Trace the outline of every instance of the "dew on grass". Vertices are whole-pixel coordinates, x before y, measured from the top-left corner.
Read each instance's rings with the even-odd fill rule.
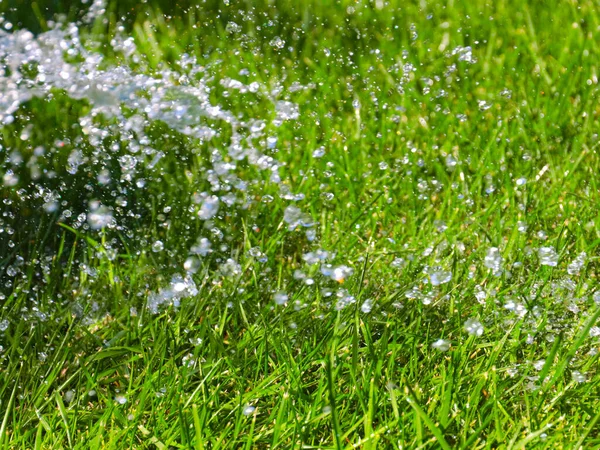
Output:
[[[118,404],[122,405],[126,404],[128,400],[127,399],[125,396],[121,395],[117,395],[116,397],[115,395],[115,400]]]
[[[164,245],[162,241],[158,240],[152,244],[152,251],[156,253],[163,251],[164,247]]]

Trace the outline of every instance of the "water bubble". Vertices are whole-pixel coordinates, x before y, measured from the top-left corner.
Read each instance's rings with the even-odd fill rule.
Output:
[[[458,60],[466,62],[470,64],[476,64],[477,60],[472,53],[472,49],[469,45],[465,47],[459,46],[452,50],[451,55],[458,55]]]
[[[485,304],[485,300],[487,296],[486,292],[485,292],[479,285],[475,287],[475,296],[479,303],[481,304]]]
[[[480,111],[486,111],[492,107],[492,104],[487,102],[483,100],[479,100],[481,101],[478,101],[478,106]]]
[[[117,395],[116,397],[115,395],[115,400],[118,404],[123,405],[127,403],[127,399],[125,396],[121,395]]]
[[[446,156],[445,162],[446,166],[450,169],[454,169],[458,162],[453,156],[449,154],[449,155]]]

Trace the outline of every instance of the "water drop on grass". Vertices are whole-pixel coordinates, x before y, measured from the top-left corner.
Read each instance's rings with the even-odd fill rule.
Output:
[[[69,403],[74,399],[75,393],[73,390],[67,390],[64,395],[64,399],[65,403]]]
[[[287,302],[289,297],[288,296],[285,292],[277,292],[273,297],[276,304],[279,305],[283,305]]]
[[[498,248],[494,247],[487,250],[486,255],[484,259],[484,266],[492,270],[494,274],[498,274],[501,272],[503,260]]]
[[[371,299],[366,299],[361,306],[361,311],[366,314],[370,313],[372,309],[373,303]]]
[[[567,270],[570,275],[578,275],[581,270],[585,264],[587,256],[586,252],[581,252],[569,265],[567,269]]]
[[[577,383],[583,383],[587,381],[587,378],[585,373],[582,373],[578,371],[573,371],[572,374],[573,381],[574,381]]]
[[[219,209],[219,201],[220,203],[219,197],[215,196],[216,195],[211,195],[206,197],[203,202],[201,207],[198,213],[199,218],[203,220],[207,220],[211,219],[216,216]]]
[[[484,327],[483,326],[479,320],[474,318],[470,318],[464,323],[464,327],[468,334],[475,336],[480,336],[482,335],[484,331]]]
[[[435,349],[442,352],[445,352],[449,350],[451,345],[450,341],[442,339],[440,339],[436,341],[430,346]]]
[[[242,412],[244,416],[248,416],[252,415],[255,411],[256,409],[254,406],[250,405],[246,405],[243,409],[243,411]]]
[[[558,255],[553,247],[541,247],[538,251],[539,260],[541,265],[544,265],[554,267],[558,265]]]
[[[433,272],[430,275],[431,285],[436,286],[447,283],[452,279],[452,271],[438,270]]]

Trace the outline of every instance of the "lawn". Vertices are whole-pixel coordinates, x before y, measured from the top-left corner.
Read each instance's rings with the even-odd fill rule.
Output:
[[[449,0],[155,1],[0,0],[0,402],[0,449],[90,448],[223,449],[489,449],[600,448],[600,306],[599,121],[600,11],[594,1]]]

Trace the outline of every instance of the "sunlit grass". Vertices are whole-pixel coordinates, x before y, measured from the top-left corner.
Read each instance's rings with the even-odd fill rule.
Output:
[[[29,174],[26,164],[39,146],[56,149],[46,169],[57,172],[51,182],[75,217],[89,208],[89,199],[122,200],[123,229],[86,230],[42,208],[43,198],[24,199],[18,188],[30,189],[36,182],[22,175],[17,185],[2,185],[2,281],[0,399],[1,445],[8,448],[579,448],[599,446],[598,347],[597,257],[600,234],[598,211],[598,12],[593,2],[431,2],[427,4],[331,2],[217,3],[176,6],[112,2],[105,17],[80,30],[116,66],[124,59],[110,44],[120,21],[138,47],[139,60],[129,62],[137,72],[158,75],[162,67],[175,67],[185,53],[197,56],[205,71],[211,101],[228,111],[267,122],[265,136],[277,136],[277,146],[269,155],[281,163],[281,183],[243,161],[236,162],[239,177],[248,182],[245,206],[227,208],[218,227],[225,235],[191,275],[199,292],[153,314],[146,301],[180,273],[197,238],[213,236],[194,211],[193,194],[210,190],[205,175],[212,150],[227,148],[232,131],[220,122],[209,123],[221,134],[208,144],[185,138],[158,121],[147,132],[164,155],[154,168],[143,168],[144,190],[130,187],[114,194],[96,181],[95,160],[72,177],[67,171],[69,153],[78,146],[79,120],[90,106],[60,92],[25,103],[0,135],[3,174],[13,167]],[[1,4],[7,20],[46,29],[49,16],[40,2],[14,10]],[[331,264],[351,268],[333,276],[306,262],[306,253],[322,249],[336,255]],[[273,125],[275,90],[299,107],[300,118]],[[220,83],[225,78],[261,83],[261,95],[239,94]],[[291,227],[283,219],[290,204],[312,217],[315,225]],[[229,258],[239,264],[240,276],[224,277],[219,266]],[[74,20],[82,6],[51,4]],[[578,271],[567,267],[584,251],[588,255]],[[15,163],[16,149],[26,163]],[[127,154],[124,143],[114,155]]]

